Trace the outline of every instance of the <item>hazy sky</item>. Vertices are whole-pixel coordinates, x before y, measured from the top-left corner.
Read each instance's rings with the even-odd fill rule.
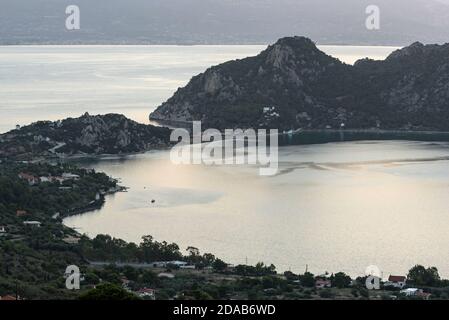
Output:
[[[178,43],[182,44],[201,43],[263,43],[272,42],[281,37],[291,35],[305,35],[322,44],[379,44],[404,45],[418,40],[427,43],[439,42],[449,42],[449,0],[93,0],[0,0],[0,39],[1,43],[77,42],[96,43]],[[65,28],[65,8],[72,3],[80,7],[81,29],[69,32]],[[367,30],[365,23],[367,16],[365,12],[366,7],[373,4],[380,8],[380,30]]]

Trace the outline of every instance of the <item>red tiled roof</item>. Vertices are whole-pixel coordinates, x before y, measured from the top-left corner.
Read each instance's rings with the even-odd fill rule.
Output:
[[[142,293],[146,293],[153,294],[154,292],[154,290],[152,289],[147,288],[143,288],[141,289],[137,292]]]
[[[25,173],[20,173],[19,176],[20,178],[33,181],[38,179],[38,178],[32,175]]]
[[[331,282],[330,280],[324,279],[319,279],[314,283],[319,284],[330,284]]]
[[[21,216],[27,215],[28,214],[27,211],[23,210],[17,210],[16,212],[16,216],[20,217]]]
[[[2,296],[1,295],[0,300],[5,301],[13,301],[17,300],[16,297],[15,297],[11,295],[5,295],[7,296]]]
[[[405,282],[406,278],[405,276],[396,276],[390,275],[388,279],[388,281],[393,282]]]
[[[419,292],[418,291],[417,296],[422,297],[426,299],[430,297],[432,295],[429,293],[423,292]]]

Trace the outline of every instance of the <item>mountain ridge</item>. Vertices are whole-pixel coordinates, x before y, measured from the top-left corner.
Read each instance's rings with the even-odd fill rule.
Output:
[[[363,129],[367,128],[433,130],[441,131],[449,129],[449,81],[449,45],[425,45],[419,42],[395,51],[384,60],[363,59],[350,66],[320,51],[310,39],[297,36],[282,38],[256,56],[227,62],[210,68],[195,77],[184,87],[177,90],[175,94],[149,115],[152,120],[167,121],[185,121],[202,120],[206,126],[219,128],[240,126],[245,127],[308,128],[316,129],[340,127],[343,123],[348,128]]]

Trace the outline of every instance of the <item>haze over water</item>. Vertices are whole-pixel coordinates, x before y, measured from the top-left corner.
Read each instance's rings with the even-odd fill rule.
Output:
[[[39,120],[56,120],[68,117],[76,117],[87,111],[92,114],[121,113],[142,123],[148,123],[148,114],[173,94],[177,88],[183,86],[195,75],[206,70],[210,66],[230,60],[256,55],[267,46],[0,46],[0,133],[13,129],[16,124],[24,125]],[[322,49],[348,63],[353,63],[356,59],[368,56],[381,60],[395,48],[388,47],[341,47],[323,46]]]

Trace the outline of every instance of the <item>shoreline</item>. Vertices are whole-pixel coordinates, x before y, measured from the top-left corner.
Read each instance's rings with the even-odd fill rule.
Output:
[[[339,129],[327,128],[306,129],[308,128],[297,128],[289,130],[294,132],[292,133],[366,133],[389,134],[421,134],[425,135],[448,134],[449,136],[449,131],[431,130],[411,130],[370,128]],[[165,126],[171,129],[176,127],[177,124],[181,128],[190,129],[195,121],[167,120],[149,117],[150,123],[156,126]],[[282,129],[276,128],[258,128],[253,130],[264,129],[268,130],[272,129],[280,131]],[[283,131],[278,134],[281,135],[289,132],[285,130],[282,130]],[[243,130],[251,129],[253,128],[240,128]]]
[[[73,228],[68,226],[64,223],[64,219],[79,215],[84,215],[82,214],[94,212],[98,210],[101,210],[104,205],[106,202],[106,196],[111,195],[113,195],[120,192],[126,192],[129,188],[124,186],[120,186],[118,184],[116,190],[107,192],[102,195],[101,194],[101,198],[93,203],[83,207],[77,208],[72,208],[68,210],[68,212],[60,216],[64,225],[65,226],[75,231],[76,232]]]

